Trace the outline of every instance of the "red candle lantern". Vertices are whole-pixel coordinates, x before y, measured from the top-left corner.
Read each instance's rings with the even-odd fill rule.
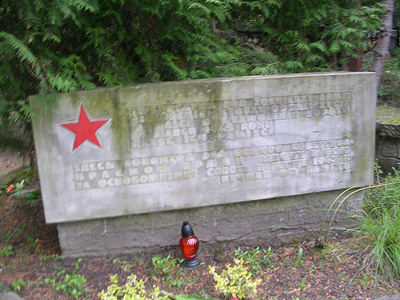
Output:
[[[197,250],[198,252],[199,243],[198,238],[194,236],[193,230],[192,229],[190,225],[187,221],[183,222],[181,233],[182,231],[182,237],[179,242],[179,245],[185,259],[186,259],[183,264],[183,266],[188,267],[194,267],[199,266],[200,262],[196,256]]]

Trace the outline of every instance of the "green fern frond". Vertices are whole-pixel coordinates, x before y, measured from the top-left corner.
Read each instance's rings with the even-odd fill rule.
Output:
[[[23,61],[27,60],[28,62],[32,64],[36,64],[37,63],[37,59],[35,55],[32,52],[22,41],[18,39],[12,34],[2,31],[4,32],[0,32],[0,38],[2,38],[6,41],[6,45],[8,45],[15,50],[19,58]]]

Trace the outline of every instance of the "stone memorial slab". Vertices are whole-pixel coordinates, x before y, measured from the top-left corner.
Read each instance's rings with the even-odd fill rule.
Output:
[[[47,114],[39,113],[33,120],[33,128],[46,221],[55,223],[175,210],[320,192],[371,184],[373,180],[373,168],[376,94],[374,73],[349,73],[345,72],[243,77],[143,84],[133,86],[92,90],[61,95],[58,107]],[[31,105],[38,108],[38,99],[32,96]]]

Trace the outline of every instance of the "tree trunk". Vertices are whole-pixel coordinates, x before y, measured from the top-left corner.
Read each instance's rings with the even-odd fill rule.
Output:
[[[372,70],[376,72],[377,86],[378,89],[381,79],[381,77],[385,61],[389,54],[389,48],[391,33],[392,28],[393,24],[394,0],[384,0],[383,2],[386,6],[385,11],[386,9],[386,14],[382,18],[382,28],[379,36],[376,42],[376,46],[373,51],[373,56],[374,58],[373,63]]]
[[[348,64],[348,71],[353,72],[357,72],[361,71],[362,58],[362,52],[360,48],[359,48],[355,50],[357,57],[349,57]],[[361,0],[350,0],[350,3],[356,3],[356,5],[361,6]]]
[[[356,53],[358,57],[357,58],[351,57],[349,57],[348,64],[348,70],[351,72],[357,72],[361,71],[362,58],[361,60],[362,51],[359,47],[357,50],[356,48]]]

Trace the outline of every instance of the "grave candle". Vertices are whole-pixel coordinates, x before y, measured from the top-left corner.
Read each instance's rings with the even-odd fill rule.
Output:
[[[183,266],[188,267],[194,267],[199,266],[200,262],[196,256],[197,250],[198,252],[199,243],[198,238],[194,235],[193,230],[189,223],[186,221],[184,221],[182,227],[181,231],[182,233],[182,237],[179,242],[179,245],[185,259],[186,259],[183,264]]]

